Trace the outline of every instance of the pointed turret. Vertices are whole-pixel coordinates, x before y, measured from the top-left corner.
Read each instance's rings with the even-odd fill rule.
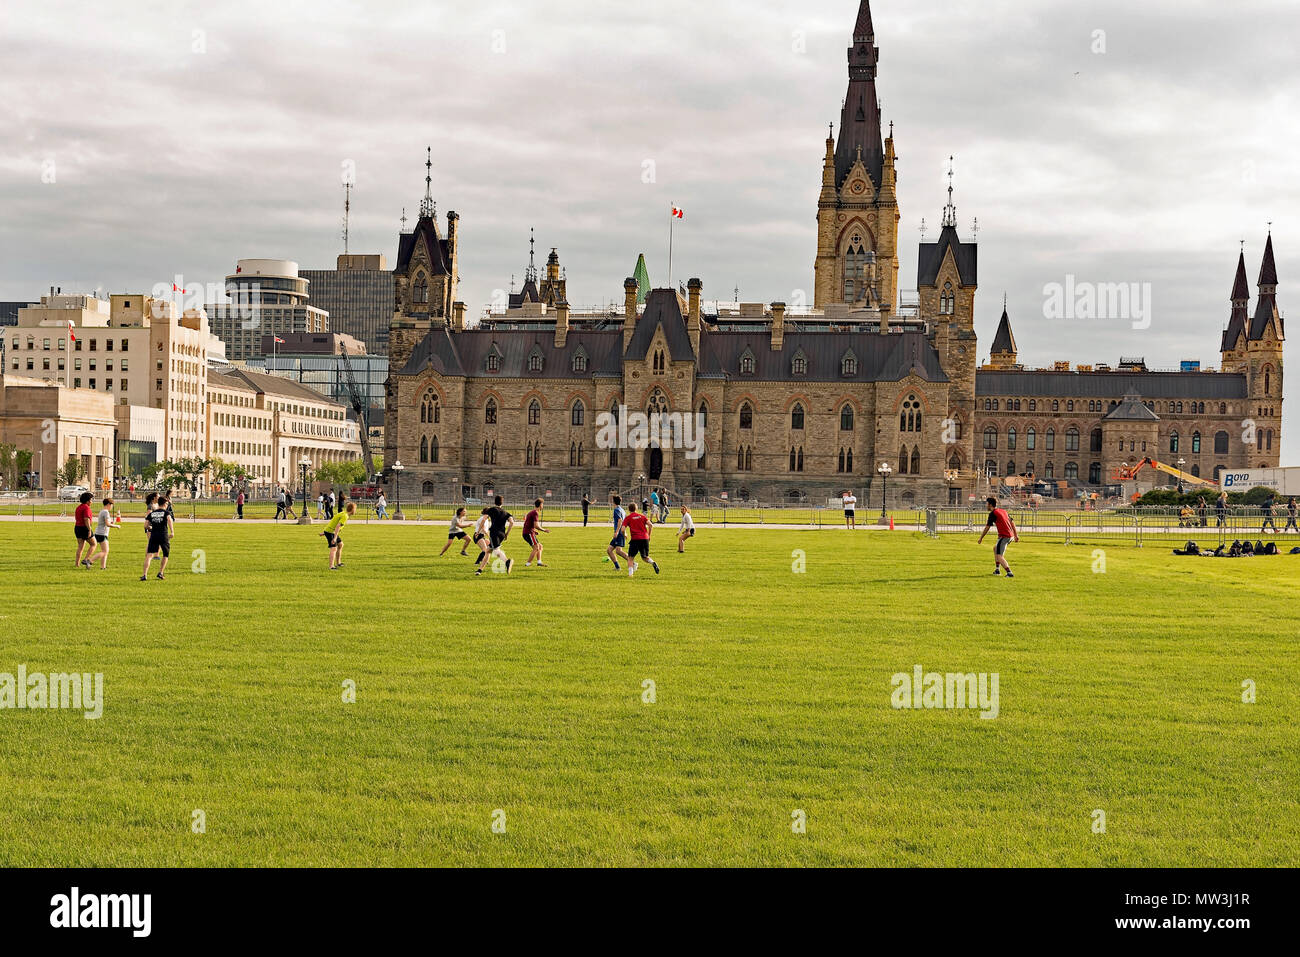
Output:
[[[1267,240],[1258,283],[1262,293],[1270,294],[1275,293],[1278,282],[1272,240],[1270,231]]]
[[[638,258],[632,277],[637,283],[637,305],[644,305],[650,290],[650,280],[644,254],[642,253]]]
[[[996,334],[992,342],[990,364],[995,368],[1006,369],[1013,368],[1017,362],[1017,347],[1012,330],[1008,312],[1004,302],[1004,308]]]
[[[1283,340],[1282,324],[1276,301],[1276,293],[1278,282],[1271,235],[1271,231],[1267,240],[1258,283],[1259,296],[1254,316],[1249,329],[1248,340],[1255,341],[1264,339],[1272,326],[1274,337],[1279,341]]]
[[[1233,352],[1243,347],[1242,339],[1246,334],[1248,320],[1249,287],[1243,248],[1240,256],[1231,297],[1232,308],[1228,326],[1222,337],[1221,352],[1225,354]],[[1227,362],[1225,356],[1225,368]]]
[[[878,189],[881,184],[884,161],[880,108],[875,84],[880,50],[875,46],[870,4],[870,0],[862,0],[854,35],[854,45],[848,50],[849,82],[842,113],[839,141],[836,150],[836,185],[841,186],[860,154],[872,182]]]

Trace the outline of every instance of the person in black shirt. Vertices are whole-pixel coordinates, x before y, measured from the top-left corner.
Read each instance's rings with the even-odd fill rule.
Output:
[[[155,557],[160,558],[160,568],[157,576],[159,580],[164,580],[169,557],[169,548],[173,524],[168,501],[165,495],[159,497],[146,517],[146,528],[149,536],[146,556],[140,581],[147,581],[152,562]]]
[[[493,505],[484,512],[490,518],[489,547],[480,563],[477,574],[481,575],[491,559],[495,556],[503,560],[506,574],[510,573],[514,561],[507,557],[502,547],[515,523],[512,515],[503,508],[503,496],[497,495]]]
[[[583,527],[587,527],[589,517],[590,501],[588,495],[584,493],[581,504],[583,517]]]
[[[1277,531],[1274,521],[1275,498],[1270,494],[1263,504],[1263,523],[1261,529],[1261,534],[1270,528],[1276,535]]]

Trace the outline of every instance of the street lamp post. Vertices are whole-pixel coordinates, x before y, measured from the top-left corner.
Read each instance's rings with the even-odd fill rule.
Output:
[[[312,464],[310,459],[305,456],[298,463],[300,468],[302,487],[302,510],[298,520],[297,524],[302,525],[311,525],[312,523],[308,507],[308,488],[307,477]]]
[[[404,521],[405,517],[401,507],[400,492],[400,481],[401,475],[405,468],[399,460],[394,463],[392,469],[394,473],[395,495],[395,510],[392,517],[394,521]]]
[[[888,520],[886,503],[887,499],[887,483],[888,477],[893,471],[892,467],[886,462],[882,462],[879,466],[877,471],[882,477],[882,506],[879,524],[883,526],[888,524]]]
[[[1180,475],[1177,485],[1179,494],[1182,495],[1185,491],[1183,478]],[[1179,471],[1181,472],[1185,471],[1186,460],[1184,458],[1180,458],[1177,463]]]

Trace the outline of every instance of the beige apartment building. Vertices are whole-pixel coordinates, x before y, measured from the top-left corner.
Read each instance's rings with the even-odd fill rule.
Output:
[[[98,490],[114,480],[114,447],[116,423],[112,398],[107,394],[67,388],[56,382],[5,373],[0,375],[0,440],[33,452],[32,470],[40,472],[41,486],[51,491],[58,485],[54,475],[71,458],[78,458],[86,473],[81,483]]]

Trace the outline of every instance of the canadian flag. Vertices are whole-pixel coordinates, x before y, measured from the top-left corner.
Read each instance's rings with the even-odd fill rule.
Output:
[[[684,219],[684,210],[674,205],[672,209],[672,217],[679,219]]]
[[[273,337],[275,344],[285,344],[285,340],[277,336],[278,337]]]
[[[72,320],[68,320],[69,332],[69,336],[71,341],[75,343],[77,341],[75,335],[75,328],[74,324]]]
[[[178,292],[183,294],[187,293],[185,289],[176,285],[174,282],[172,285],[173,292]]]

